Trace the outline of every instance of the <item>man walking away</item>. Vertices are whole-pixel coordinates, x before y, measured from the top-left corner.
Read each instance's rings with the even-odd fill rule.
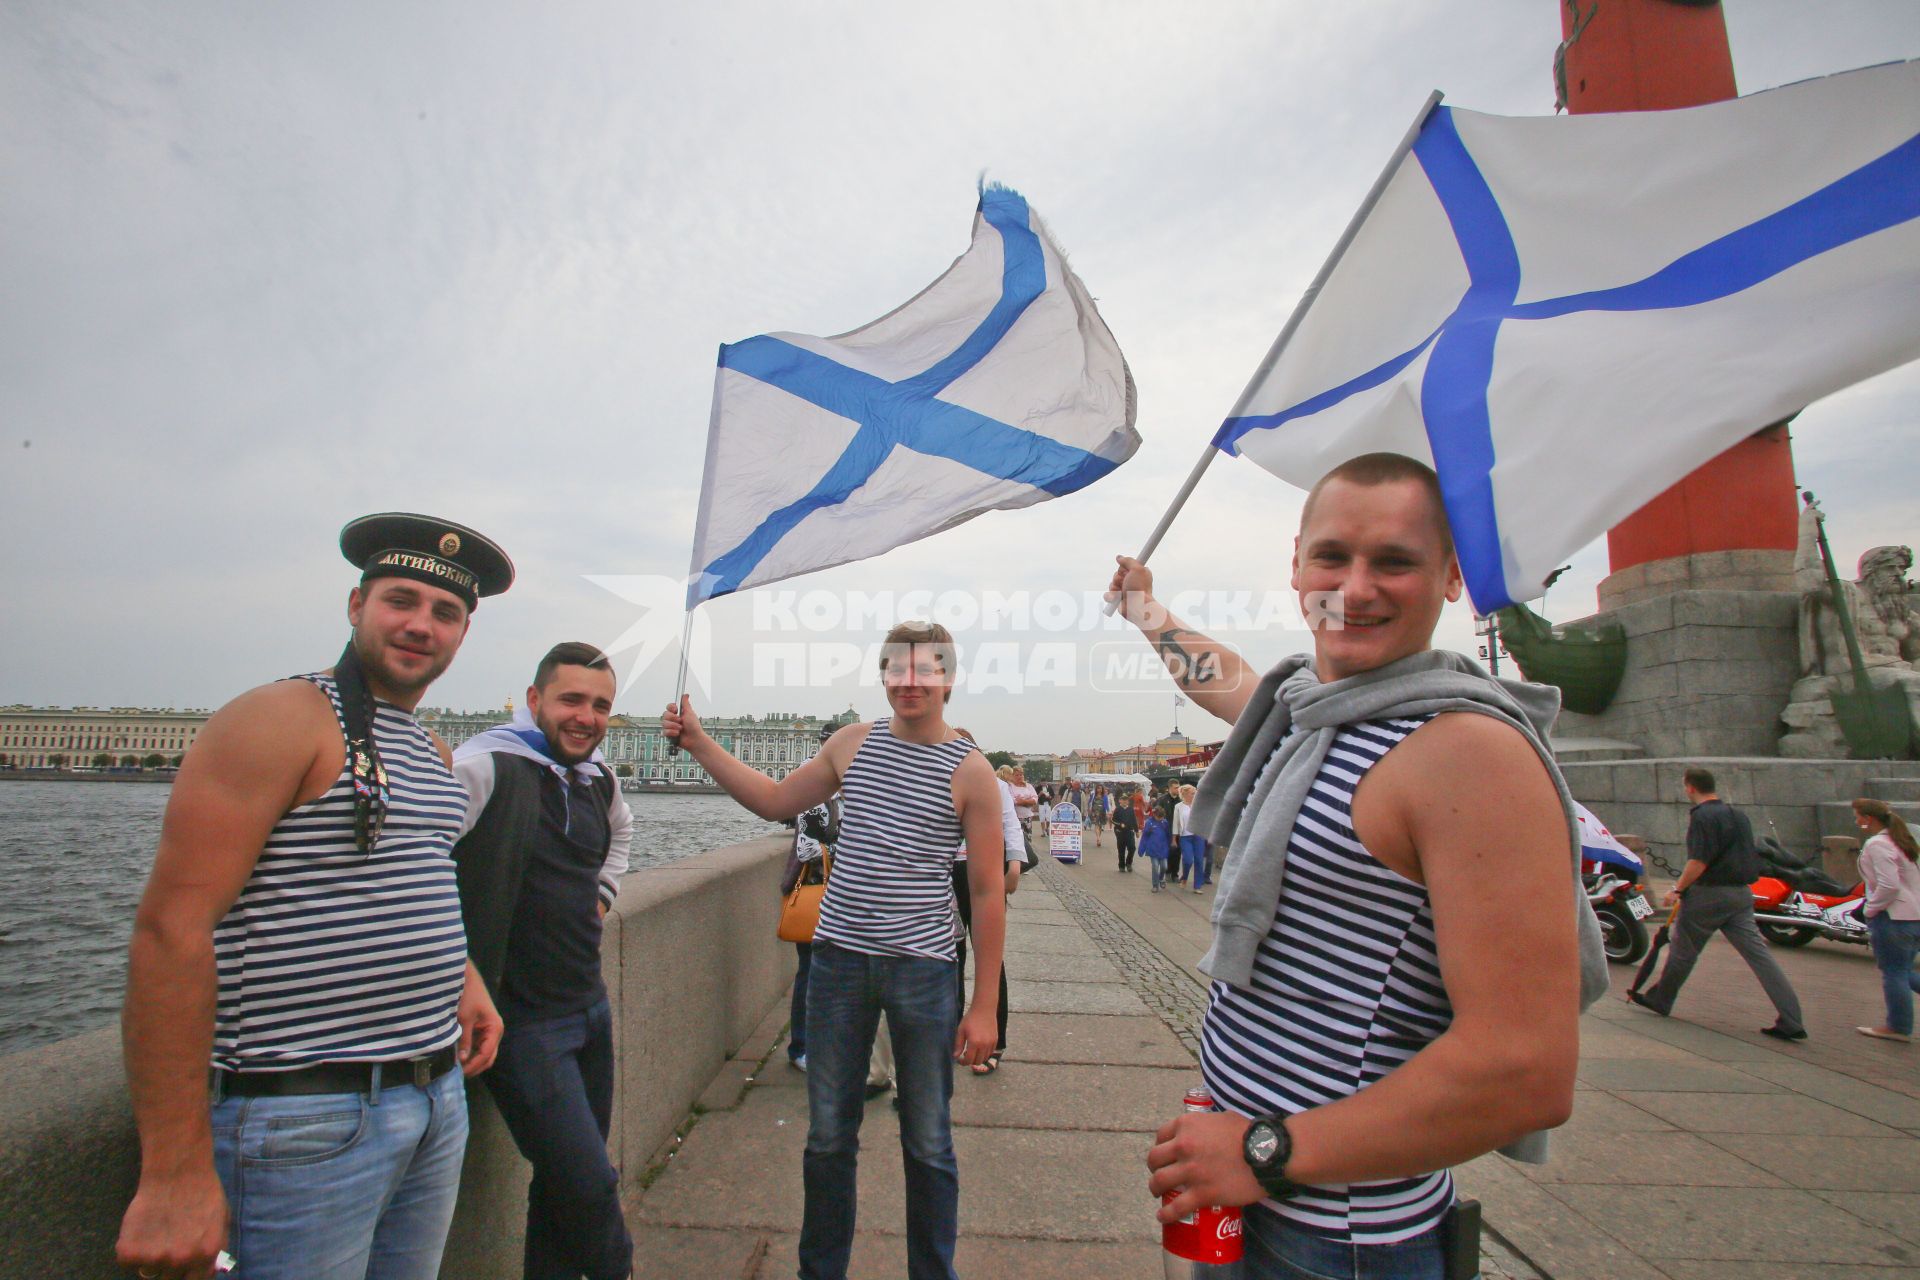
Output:
[[[1687,836],[1688,860],[1666,902],[1680,902],[1670,952],[1659,980],[1646,992],[1629,992],[1631,1002],[1667,1017],[1701,952],[1716,931],[1724,934],[1758,979],[1777,1012],[1777,1021],[1761,1033],[1785,1042],[1808,1039],[1796,993],[1756,927],[1750,886],[1759,875],[1760,865],[1749,818],[1717,795],[1715,778],[1709,770],[1695,765],[1685,770],[1681,785],[1692,807]]]
[[[1137,818],[1132,796],[1128,794],[1120,797],[1114,808],[1113,819],[1117,850],[1118,870],[1123,873],[1131,872],[1136,852]]]
[[[554,646],[539,662],[522,713],[461,745],[453,766],[469,797],[462,835],[454,850],[463,914],[474,961],[508,1024],[494,1068],[485,1079],[519,1151],[532,1163],[523,1258],[526,1280],[623,1280],[631,1271],[632,1242],[620,1206],[619,1175],[607,1154],[614,1081],[612,1018],[600,960],[603,921],[628,864],[633,817],[599,751],[613,706],[616,679],[606,656],[592,645],[572,641]]]

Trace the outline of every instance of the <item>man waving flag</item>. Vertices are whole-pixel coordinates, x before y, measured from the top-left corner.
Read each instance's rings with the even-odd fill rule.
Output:
[[[1347,459],[1377,450],[1429,461],[1438,472],[1472,603],[1480,614],[1540,595],[1547,574],[1588,542],[1724,449],[1827,394],[1920,356],[1920,62],[1875,67],[1687,110],[1515,119],[1434,108],[1272,365],[1213,441],[1304,488]]]
[[[992,510],[1022,507],[1075,491],[1107,474],[1137,450],[1134,386],[1126,362],[1088,294],[1022,196],[995,184],[982,190],[970,248],[946,273],[904,305],[860,329],[830,338],[784,333],[759,336],[721,347],[687,604],[874,555]]]

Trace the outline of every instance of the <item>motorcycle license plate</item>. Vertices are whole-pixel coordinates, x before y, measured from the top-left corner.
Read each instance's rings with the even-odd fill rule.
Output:
[[[1644,895],[1635,895],[1626,899],[1626,906],[1635,919],[1646,919],[1654,913],[1654,908]]]

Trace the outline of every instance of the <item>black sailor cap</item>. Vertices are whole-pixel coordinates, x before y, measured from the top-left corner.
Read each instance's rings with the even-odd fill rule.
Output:
[[[341,531],[339,547],[347,560],[362,571],[362,581],[380,577],[401,576],[443,588],[462,598],[471,611],[480,597],[501,594],[513,583],[515,572],[511,560],[495,541],[463,525],[431,516],[391,512],[365,516],[349,522]]]

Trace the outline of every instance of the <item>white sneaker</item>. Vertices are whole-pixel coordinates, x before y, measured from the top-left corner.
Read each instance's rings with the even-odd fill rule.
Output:
[[[803,1073],[807,1072],[807,1062],[805,1053],[798,1056],[789,1058],[789,1065],[793,1068]]]

